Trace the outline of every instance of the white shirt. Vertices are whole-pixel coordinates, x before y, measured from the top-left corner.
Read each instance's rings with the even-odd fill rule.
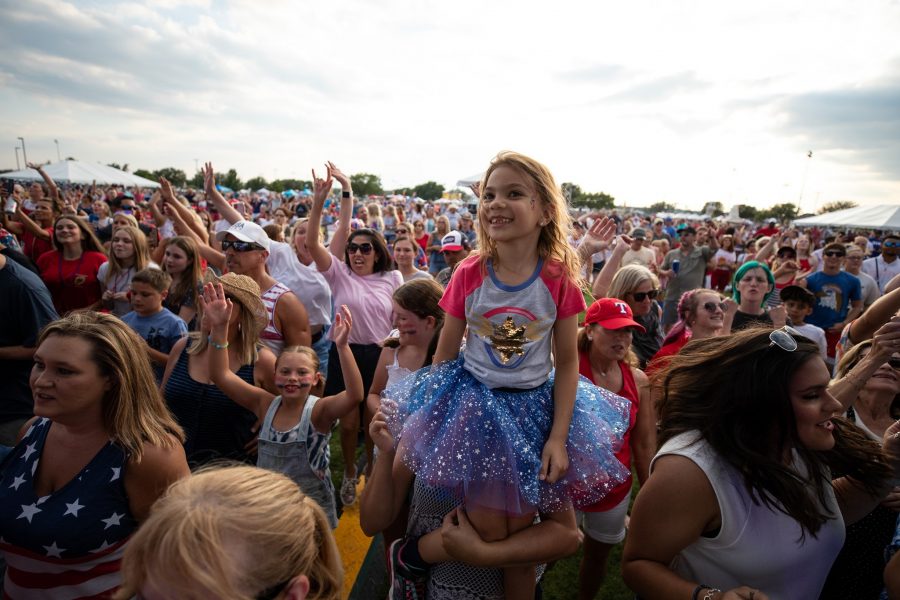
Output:
[[[285,285],[300,299],[307,311],[311,327],[330,324],[332,312],[332,298],[331,289],[324,277],[314,266],[307,266],[301,263],[291,247],[287,243],[271,241],[267,263],[269,274],[277,281]]]
[[[860,270],[859,274],[854,275],[859,279],[861,286],[861,298],[863,302],[863,306],[867,308],[877,300],[881,295],[879,287],[876,281],[871,276]]]
[[[827,359],[826,339],[824,330],[817,326],[811,324],[803,323],[802,325],[794,324],[791,326],[803,335],[817,344],[820,350],[823,360]]]
[[[867,259],[862,263],[861,271],[867,274],[871,277],[876,280],[880,293],[884,294],[884,288],[891,279],[900,273],[900,258],[895,258],[894,262],[888,263],[885,262],[882,256]]]

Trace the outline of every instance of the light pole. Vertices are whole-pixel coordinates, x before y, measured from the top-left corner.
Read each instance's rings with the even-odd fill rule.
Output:
[[[801,186],[800,193],[797,206],[798,212],[802,211],[802,200],[805,189],[809,168],[811,160],[813,156],[813,152],[809,150],[806,155],[807,159],[804,170]]]
[[[58,157],[58,161],[61,161],[61,156],[59,147],[59,143],[57,139],[54,139],[54,144],[55,142]]]
[[[17,170],[21,169],[20,165],[19,156],[19,151],[20,149],[18,145],[16,145],[15,148],[16,161],[17,165]]]
[[[25,142],[23,137],[18,137],[18,141],[19,139],[21,141],[23,157],[25,162],[26,162],[26,167],[28,163],[27,159],[27,155],[25,147]]]

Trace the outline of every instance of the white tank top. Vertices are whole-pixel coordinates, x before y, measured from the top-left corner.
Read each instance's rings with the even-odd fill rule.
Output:
[[[676,555],[670,568],[689,581],[710,585],[725,590],[746,585],[764,592],[772,600],[812,599],[818,598],[830,569],[843,544],[845,536],[844,523],[831,486],[826,488],[827,510],[836,516],[823,524],[816,537],[807,532],[801,542],[801,527],[797,521],[781,512],[771,510],[762,504],[754,504],[745,486],[741,474],[719,457],[698,432],[685,432],[666,442],[654,458],[672,454],[687,457],[700,467],[710,481],[717,498],[721,515],[721,527],[715,538],[702,537]],[[794,468],[803,475],[807,473],[805,466],[795,453]]]
[[[270,349],[276,356],[279,356],[284,347],[285,343],[282,333],[277,329],[274,319],[276,307],[278,301],[282,295],[290,291],[289,287],[277,282],[262,294],[261,298],[266,308],[268,320],[266,326],[260,335],[260,342]]]

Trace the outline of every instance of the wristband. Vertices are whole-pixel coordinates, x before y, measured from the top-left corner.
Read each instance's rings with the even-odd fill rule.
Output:
[[[342,190],[342,198],[351,198],[351,192],[349,191],[344,190],[343,192]]]
[[[218,343],[213,340],[211,334],[208,338],[209,345],[216,349],[221,350],[229,348],[229,343],[227,341],[223,344]]]

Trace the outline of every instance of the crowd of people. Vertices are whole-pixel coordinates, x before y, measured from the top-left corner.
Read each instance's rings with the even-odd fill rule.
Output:
[[[607,574],[612,548],[624,543],[621,577],[641,599],[900,598],[900,301],[900,234],[890,231],[799,230],[786,223],[732,223],[705,215],[682,219],[631,211],[578,212],[570,207],[548,168],[521,153],[502,152],[492,160],[471,202],[354,196],[350,178],[329,162],[306,193],[220,192],[211,163],[204,165],[204,190],[176,189],[163,178],[158,190],[59,184],[34,165],[44,182],[4,185],[0,264],[0,549],[5,560],[4,598],[338,598],[343,591],[340,552],[332,534],[343,508],[359,502],[359,525],[367,535],[383,535],[390,599],[535,598],[551,564],[584,548],[572,597],[595,598]],[[343,469],[333,484],[331,435],[337,430]]]

